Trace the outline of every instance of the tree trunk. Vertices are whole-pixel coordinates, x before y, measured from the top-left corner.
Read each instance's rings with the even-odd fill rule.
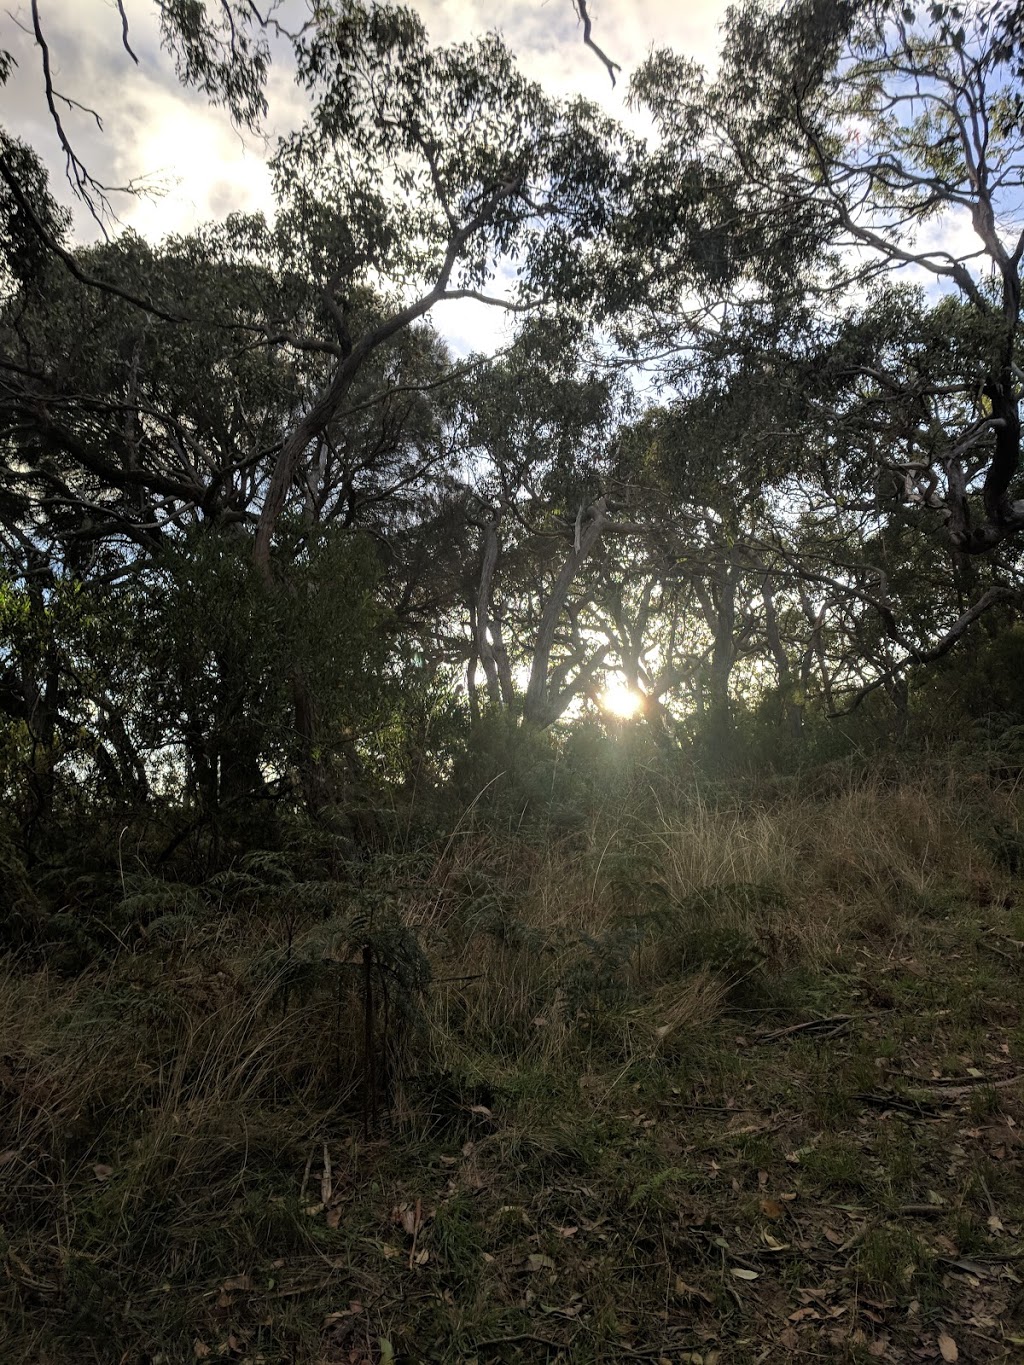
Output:
[[[717,576],[710,591],[704,584],[695,583],[694,587],[713,636],[712,654],[707,676],[706,705],[706,733],[715,756],[725,760],[732,750],[733,724],[730,690],[730,681],[736,658],[735,623],[735,570],[728,564]]]
[[[762,596],[765,612],[765,630],[767,642],[776,667],[779,692],[783,707],[783,717],[787,729],[792,739],[799,740],[803,732],[803,704],[798,694],[788,655],[782,640],[774,597],[774,589],[770,578],[766,577],[762,583]]]
[[[524,707],[524,723],[540,729],[554,720],[549,693],[549,677],[550,659],[558,623],[575,576],[597,546],[608,523],[606,498],[601,497],[588,509],[586,523],[578,525],[573,546],[553,586],[543,611],[534,650]]]
[[[292,673],[291,686],[295,726],[299,742],[298,767],[304,802],[310,815],[317,819],[331,805],[336,796],[331,768],[324,750],[318,705],[301,670],[297,669]]]

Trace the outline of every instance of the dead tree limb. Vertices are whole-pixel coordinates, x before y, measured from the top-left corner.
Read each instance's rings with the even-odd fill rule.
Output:
[[[607,55],[592,39],[592,22],[587,9],[587,0],[573,0],[574,6],[584,29],[584,44],[592,49],[602,62],[608,71],[613,88],[616,84],[616,72],[621,72],[621,66],[610,59]]]

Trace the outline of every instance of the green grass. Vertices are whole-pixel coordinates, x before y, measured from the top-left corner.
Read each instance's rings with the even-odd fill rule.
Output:
[[[940,1318],[971,1360],[1013,1360],[1001,1340],[1024,1333],[1013,1280],[1024,1208],[1021,1090],[992,1083],[1023,1070],[1019,949],[984,950],[1018,932],[1015,875],[986,839],[977,784],[964,794],[948,776],[834,786],[826,798],[681,803],[677,810],[555,843],[466,821],[428,853],[391,855],[315,891],[310,873],[287,916],[276,893],[195,894],[177,929],[142,934],[114,907],[122,943],[77,975],[44,958],[8,962],[0,994],[0,1359],[11,1365],[95,1365],[229,1359],[249,1365],[420,1362],[690,1360],[866,1359],[883,1333],[894,1361],[932,1350]],[[372,1071],[377,1104],[369,1103],[361,934],[375,945]],[[968,1089],[945,1103],[940,1087],[961,1083]],[[423,989],[417,953],[435,981]],[[1006,792],[991,797],[1006,819]]]

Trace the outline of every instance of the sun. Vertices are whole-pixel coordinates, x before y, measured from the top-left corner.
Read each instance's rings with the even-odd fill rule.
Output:
[[[644,700],[641,694],[631,688],[619,683],[611,683],[606,686],[599,699],[602,710],[621,719],[631,719],[637,716],[643,708]]]

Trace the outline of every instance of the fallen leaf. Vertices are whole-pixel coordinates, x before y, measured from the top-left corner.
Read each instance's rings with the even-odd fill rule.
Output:
[[[201,1340],[197,1338],[193,1344],[193,1353],[197,1359],[207,1359],[212,1353],[212,1348]]]
[[[19,1154],[18,1150],[14,1149],[8,1149],[0,1153],[0,1167],[8,1164],[17,1158]]]
[[[998,1233],[1004,1232],[1005,1229],[998,1215],[993,1213],[987,1218],[987,1225],[990,1231]]]
[[[944,1362],[955,1362],[959,1360],[959,1353],[957,1345],[954,1339],[943,1329],[938,1336],[938,1344],[941,1355]]]
[[[563,1239],[568,1239],[574,1237],[579,1230],[577,1226],[556,1226],[555,1229]]]
[[[735,1277],[747,1281],[752,1281],[759,1278],[759,1272],[740,1267],[731,1267],[731,1274]]]
[[[774,1198],[765,1198],[760,1201],[760,1208],[762,1213],[766,1216],[773,1219],[778,1219],[784,1217],[786,1212],[784,1205]]]
[[[331,1202],[333,1191],[333,1178],[332,1165],[326,1141],[323,1145],[323,1162],[321,1180],[321,1200],[325,1206]]]
[[[481,1104],[476,1104],[469,1107],[469,1112],[478,1115],[489,1118],[493,1117],[491,1109]]]
[[[100,1181],[106,1181],[113,1175],[114,1171],[111,1166],[103,1164],[97,1164],[92,1167],[95,1178]]]
[[[251,1277],[247,1274],[242,1274],[230,1278],[224,1281],[221,1287],[222,1291],[226,1292],[237,1291],[248,1291],[252,1289],[252,1282]]]
[[[692,1286],[680,1277],[677,1276],[675,1283],[675,1293],[681,1297],[688,1298],[698,1298],[709,1304],[714,1302],[713,1297],[698,1287]]]
[[[583,1305],[577,1301],[579,1296],[574,1296],[573,1300],[568,1305],[560,1306],[541,1304],[540,1308],[543,1313],[568,1319],[574,1319],[578,1317]]]
[[[532,1271],[537,1271],[543,1269],[555,1269],[555,1262],[551,1257],[540,1253],[533,1253],[528,1256],[527,1260],[528,1268]]]

